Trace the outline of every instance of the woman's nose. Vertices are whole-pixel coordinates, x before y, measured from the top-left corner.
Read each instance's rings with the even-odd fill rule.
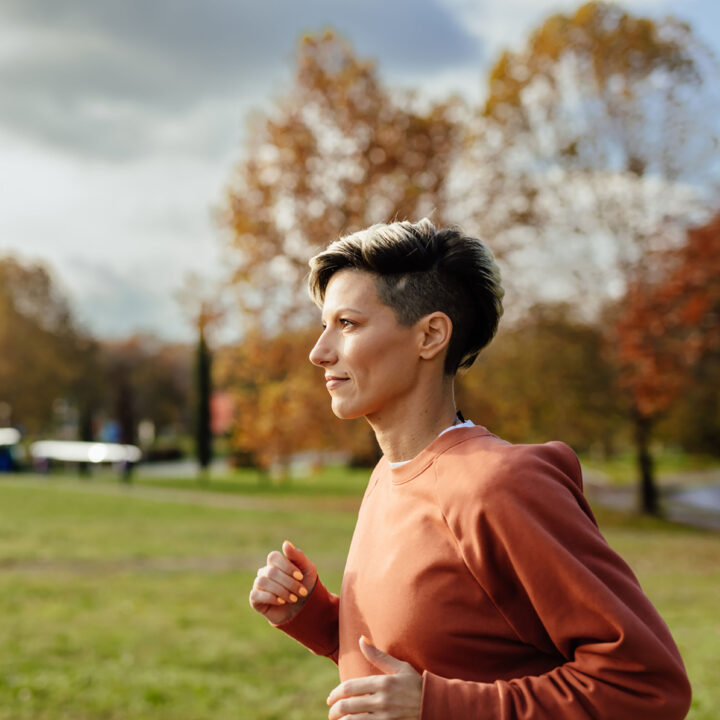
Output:
[[[326,336],[325,332],[323,332],[310,352],[309,357],[310,362],[318,366],[325,367],[323,366],[331,365],[335,360],[335,354]]]

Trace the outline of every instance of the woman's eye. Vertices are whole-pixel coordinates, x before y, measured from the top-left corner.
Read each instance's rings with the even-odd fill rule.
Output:
[[[349,320],[344,318],[339,318],[339,323],[344,327],[353,326],[355,323]]]

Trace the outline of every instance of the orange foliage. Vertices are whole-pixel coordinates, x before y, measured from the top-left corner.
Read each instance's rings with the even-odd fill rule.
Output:
[[[244,316],[246,335],[232,362],[224,364],[222,384],[235,390],[238,411],[234,442],[237,450],[250,451],[262,466],[283,462],[293,452],[326,448],[343,449],[366,456],[374,452],[369,430],[363,421],[348,423],[335,420],[322,379],[306,358],[316,334],[307,330],[317,319],[317,310],[309,300],[305,284],[309,259],[339,236],[394,217],[413,219],[430,213],[442,225],[446,179],[457,143],[452,101],[418,109],[411,95],[383,88],[372,63],[356,58],[348,44],[331,32],[304,38],[299,49],[295,83],[270,114],[254,116],[246,153],[233,178],[222,220],[231,233],[232,284]]]
[[[322,371],[311,365],[307,356],[319,333],[312,331],[292,331],[270,338],[255,332],[249,334],[238,348],[218,355],[216,363],[219,385],[231,388],[235,402],[235,419],[233,443],[236,450],[250,453],[255,463],[266,468],[274,465],[285,466],[293,453],[326,449],[345,452],[355,457],[373,457],[375,446],[369,427],[364,420],[340,421],[332,414],[329,396],[324,386]]]
[[[231,230],[231,246],[235,250],[233,283],[248,322],[276,331],[279,324],[296,328],[308,325],[314,316],[304,288],[308,259],[341,235],[397,216],[403,219],[434,212],[434,220],[443,222],[445,180],[455,149],[456,131],[450,102],[416,111],[411,95],[389,91],[382,86],[372,63],[356,58],[348,44],[328,31],[324,35],[304,38],[299,49],[295,82],[289,93],[279,101],[273,113],[257,115],[251,125],[248,148],[231,184],[222,221]]]
[[[623,82],[622,91],[628,101],[632,98],[634,82],[648,78],[656,70],[667,72],[678,80],[694,80],[697,74],[693,62],[688,55],[689,27],[671,18],[666,18],[659,22],[645,18],[631,16],[614,3],[594,1],[583,4],[572,16],[559,14],[551,16],[533,33],[524,51],[519,53],[504,52],[490,73],[489,90],[484,112],[490,116],[506,120],[509,108],[522,106],[521,93],[541,75],[555,84],[554,71],[559,60],[571,52],[588,69],[588,84],[594,84],[600,93],[604,93],[610,83]]]
[[[704,227],[690,229],[683,247],[662,253],[652,259],[658,264],[654,279],[637,281],[629,287],[616,327],[617,353],[622,371],[621,383],[631,394],[638,410],[644,417],[653,417],[669,406],[685,386],[691,370],[705,353],[720,350],[720,213]]]

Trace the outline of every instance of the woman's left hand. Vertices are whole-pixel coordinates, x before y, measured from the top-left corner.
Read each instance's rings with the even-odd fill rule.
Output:
[[[367,660],[387,674],[370,676],[347,680],[339,685],[330,693],[326,703],[331,706],[328,716],[330,720],[365,720],[371,717],[375,720],[419,720],[422,694],[422,676],[408,663],[395,658],[376,648],[363,637],[359,642],[360,648]]]

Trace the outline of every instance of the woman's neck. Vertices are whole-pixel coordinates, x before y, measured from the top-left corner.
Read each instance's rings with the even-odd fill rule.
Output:
[[[390,408],[385,409],[366,418],[374,430],[379,446],[389,462],[409,461],[431,443],[440,432],[452,425],[456,418],[452,378],[438,386],[434,385],[434,392],[417,392]]]

